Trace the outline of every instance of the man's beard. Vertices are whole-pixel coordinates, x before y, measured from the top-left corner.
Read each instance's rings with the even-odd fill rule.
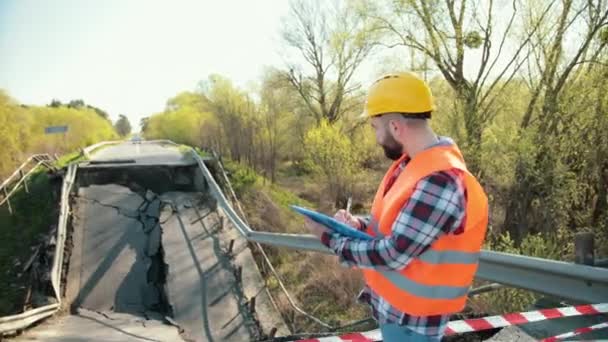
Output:
[[[381,145],[384,151],[385,156],[390,159],[393,160],[397,160],[402,156],[403,152],[403,146],[391,136],[387,134],[387,141],[383,144]]]

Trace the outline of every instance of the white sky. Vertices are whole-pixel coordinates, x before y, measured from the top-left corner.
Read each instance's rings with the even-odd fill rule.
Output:
[[[64,102],[73,99],[81,99],[108,112],[114,121],[121,114],[126,114],[137,131],[140,118],[163,110],[167,100],[181,91],[195,89],[198,82],[213,73],[221,74],[241,86],[260,78],[264,65],[281,66],[279,30],[281,17],[287,13],[288,2],[267,0],[246,1],[228,0],[157,1],[87,0],[0,0],[0,87],[21,103],[43,105],[48,104],[54,97]]]

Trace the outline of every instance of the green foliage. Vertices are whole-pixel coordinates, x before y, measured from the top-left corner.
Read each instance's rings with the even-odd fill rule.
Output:
[[[574,249],[572,233],[564,229],[559,229],[553,234],[528,234],[518,246],[508,232],[502,234],[489,236],[486,241],[485,248],[491,250],[501,252],[572,262]],[[512,288],[504,288],[481,295],[479,296],[499,313],[527,311],[540,296],[529,291]]]
[[[0,316],[21,312],[24,299],[27,281],[26,275],[19,275],[24,264],[31,255],[32,251],[29,247],[36,245],[41,234],[47,233],[50,225],[56,222],[56,203],[53,197],[53,190],[45,173],[40,171],[34,173],[28,181],[30,193],[26,194],[22,186],[10,200],[14,211],[13,215],[9,213],[6,204],[0,207],[0,273],[3,279],[0,283]],[[13,267],[16,261],[20,262],[20,267]]]
[[[336,125],[332,125],[327,120],[322,120],[319,126],[308,131],[305,137],[305,146],[307,154],[307,160],[311,168],[318,174],[324,177],[329,188],[330,193],[335,196],[343,196],[348,192],[352,191],[352,183],[359,164],[363,159],[361,154],[354,147],[350,139],[342,133]]]
[[[475,49],[480,47],[483,42],[483,39],[479,33],[480,32],[474,31],[472,31],[467,33],[464,37],[464,44],[468,47],[472,49]]]
[[[213,125],[213,118],[210,113],[206,111],[206,103],[203,97],[199,94],[188,92],[183,92],[168,101],[166,111],[155,114],[141,122],[142,131],[147,139],[169,139],[177,143],[201,147],[205,145],[205,137],[209,133],[206,128],[210,125]]]
[[[85,158],[80,151],[76,151],[74,152],[62,155],[55,163],[55,167],[61,168],[65,167],[72,163],[76,163],[80,161],[85,159]]]
[[[313,204],[297,196],[292,192],[279,186],[275,185],[270,185],[269,192],[270,196],[275,203],[284,208],[288,208],[289,205],[295,205],[304,206],[309,208],[314,207]]]
[[[600,30],[599,37],[600,42],[603,44],[608,44],[608,27],[604,27],[604,28]]]
[[[96,111],[87,106],[76,106],[77,103],[72,103],[73,107],[63,106],[59,101],[55,101],[53,106],[23,106],[18,104],[1,90],[0,92],[0,145],[2,149],[0,153],[0,177],[8,174],[31,154],[40,153],[62,154],[67,152],[76,150],[103,140],[111,140],[116,138],[116,134],[110,122],[101,117]],[[44,127],[56,125],[67,125],[69,131],[65,134],[44,134]]]
[[[237,162],[231,161],[226,161],[225,166],[230,182],[237,196],[241,196],[247,191],[251,189],[257,182],[261,180],[260,176],[251,168]]]

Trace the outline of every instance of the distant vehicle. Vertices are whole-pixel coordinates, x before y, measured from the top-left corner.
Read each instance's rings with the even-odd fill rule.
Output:
[[[141,136],[137,135],[133,135],[130,140],[133,144],[140,144],[143,139],[142,140]]]

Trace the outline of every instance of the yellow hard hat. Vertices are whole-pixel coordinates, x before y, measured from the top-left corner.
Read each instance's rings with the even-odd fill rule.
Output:
[[[363,116],[370,117],[391,113],[395,113],[412,114],[412,116],[421,117],[421,113],[429,113],[435,109],[430,88],[425,82],[414,74],[409,72],[401,72],[384,76],[373,83],[368,92]],[[427,115],[422,115],[422,117],[430,117]]]

